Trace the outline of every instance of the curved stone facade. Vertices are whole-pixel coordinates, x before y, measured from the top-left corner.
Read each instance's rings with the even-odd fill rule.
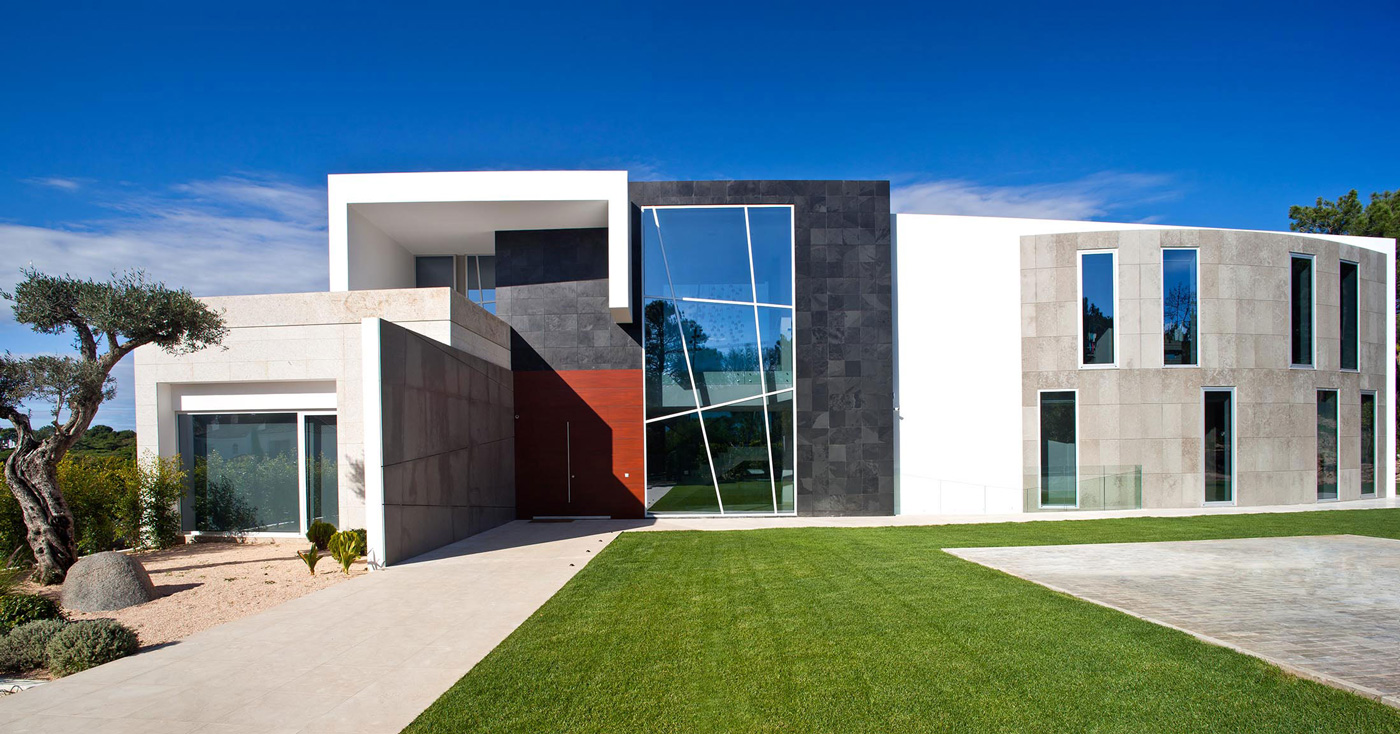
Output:
[[[1317,501],[1317,390],[1337,389],[1339,405],[1338,499],[1360,499],[1361,391],[1376,392],[1377,487],[1381,496],[1389,493],[1380,479],[1389,432],[1385,422],[1387,359],[1387,256],[1383,253],[1319,238],[1284,234],[1192,229],[1166,229],[1027,236],[1021,239],[1023,467],[1027,511],[1038,508],[1040,495],[1039,393],[1048,390],[1076,390],[1078,467],[1082,510],[1138,502],[1144,507],[1196,507],[1204,503],[1202,391],[1209,386],[1235,389],[1234,502],[1239,505],[1291,504]],[[1078,254],[1082,250],[1117,251],[1115,334],[1118,349],[1116,367],[1080,368]],[[1199,366],[1163,366],[1162,248],[1198,249]],[[1290,253],[1313,255],[1315,284],[1315,368],[1290,367]],[[1340,370],[1340,260],[1359,265],[1359,370]],[[1140,486],[1140,501],[1131,497]]]

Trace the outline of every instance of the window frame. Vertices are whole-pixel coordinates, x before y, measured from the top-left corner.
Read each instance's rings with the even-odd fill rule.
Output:
[[[1116,369],[1119,365],[1119,345],[1122,340],[1119,321],[1120,313],[1119,260],[1117,248],[1098,248],[1077,250],[1076,287],[1076,299],[1075,306],[1078,313],[1077,321],[1078,325],[1076,361],[1079,369]],[[1112,265],[1112,279],[1114,332],[1113,339],[1113,358],[1111,363],[1101,364],[1084,364],[1084,357],[1084,272],[1084,256],[1099,254],[1110,254]]]
[[[1222,507],[1238,505],[1238,423],[1237,419],[1238,407],[1236,386],[1202,386],[1201,391],[1200,407],[1202,448],[1202,465],[1201,476],[1203,481],[1202,486],[1201,507]],[[1206,501],[1205,496],[1205,476],[1207,468],[1204,461],[1205,443],[1205,396],[1211,392],[1224,392],[1230,394],[1230,440],[1229,444],[1230,460],[1230,499],[1226,501]]]
[[[1202,311],[1202,300],[1200,296],[1200,276],[1201,264],[1199,247],[1173,247],[1161,247],[1161,290],[1160,298],[1162,318],[1160,333],[1162,338],[1161,351],[1164,368],[1185,368],[1200,369],[1203,358],[1202,352],[1203,342],[1201,335],[1203,322]],[[1165,271],[1166,262],[1165,253],[1169,251],[1189,251],[1195,253],[1195,276],[1194,291],[1197,312],[1196,353],[1196,362],[1189,364],[1167,364],[1165,357],[1166,348],[1165,317],[1165,301],[1167,293]]]
[[[296,532],[244,531],[201,531],[194,529],[181,533],[190,537],[243,537],[277,539],[296,538],[304,537],[309,528],[307,512],[309,508],[306,477],[306,458],[305,435],[307,416],[338,416],[339,410],[318,409],[304,410],[289,409],[285,410],[270,409],[266,410],[206,410],[178,411],[174,414],[178,425],[180,416],[221,415],[296,414],[296,431],[298,511],[300,530]],[[339,460],[340,441],[337,437],[337,464]],[[179,440],[177,429],[177,445]]]
[[[1036,493],[1037,509],[1062,510],[1078,510],[1081,503],[1081,436],[1079,390],[1075,388],[1070,389],[1058,388],[1037,389],[1036,451],[1037,455],[1037,489]],[[1044,504],[1043,499],[1044,488],[1043,481],[1045,468],[1041,456],[1043,425],[1043,397],[1044,393],[1072,393],[1074,398],[1075,464],[1074,482],[1075,500],[1072,505]]]
[[[1290,339],[1289,350],[1289,369],[1299,369],[1316,370],[1318,357],[1317,318],[1317,257],[1313,254],[1294,252],[1289,252],[1289,335]],[[1292,321],[1295,295],[1293,291],[1292,263],[1295,259],[1304,259],[1309,261],[1310,292],[1309,314],[1310,318],[1310,363],[1302,364],[1293,362],[1293,344]]]
[[[1338,278],[1338,338],[1339,342],[1338,363],[1339,371],[1350,373],[1360,373],[1362,335],[1361,335],[1363,320],[1361,316],[1361,294],[1362,286],[1360,262],[1339,257]],[[1345,343],[1344,314],[1342,300],[1342,268],[1345,264],[1355,267],[1356,282],[1355,297],[1356,333],[1356,367],[1343,367],[1343,355],[1345,351]]]

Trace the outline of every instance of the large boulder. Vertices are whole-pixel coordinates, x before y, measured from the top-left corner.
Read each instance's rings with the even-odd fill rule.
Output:
[[[109,551],[83,557],[69,569],[62,590],[62,607],[83,612],[94,612],[116,610],[147,602],[156,598],[155,588],[147,572],[139,561],[127,554]]]

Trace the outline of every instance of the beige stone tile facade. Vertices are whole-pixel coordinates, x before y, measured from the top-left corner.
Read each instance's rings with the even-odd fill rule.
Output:
[[[1363,390],[1377,393],[1377,447],[1390,440],[1385,420],[1387,360],[1387,257],[1382,253],[1321,239],[1274,233],[1170,229],[1027,236],[1021,238],[1021,317],[1024,487],[1027,511],[1039,507],[1039,392],[1049,390],[1077,391],[1080,507],[1105,507],[1098,475],[1141,476],[1142,507],[1194,507],[1203,503],[1203,387],[1235,388],[1235,502],[1241,506],[1316,502],[1316,390],[1338,389],[1340,410],[1338,474],[1339,500],[1360,498],[1360,395]],[[1079,365],[1078,252],[1085,250],[1114,250],[1117,254],[1115,333],[1118,352],[1116,367],[1083,369]],[[1199,366],[1163,366],[1162,248],[1192,248],[1198,251]],[[1315,369],[1290,368],[1290,253],[1315,257]],[[1339,260],[1359,263],[1360,338],[1358,371],[1340,370]]]

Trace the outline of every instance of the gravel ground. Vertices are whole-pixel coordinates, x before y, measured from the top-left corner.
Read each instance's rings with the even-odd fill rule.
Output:
[[[357,562],[348,576],[342,573],[337,562],[326,554],[318,565],[314,577],[295,553],[310,546],[304,542],[249,542],[243,543],[209,542],[179,546],[168,550],[135,553],[150,575],[160,597],[147,603],[120,610],[96,613],[67,612],[70,619],[112,618],[136,630],[143,648],[178,640],[203,629],[254,614],[284,602],[367,573],[364,559]],[[58,600],[59,587],[27,587],[25,591],[41,593]]]

